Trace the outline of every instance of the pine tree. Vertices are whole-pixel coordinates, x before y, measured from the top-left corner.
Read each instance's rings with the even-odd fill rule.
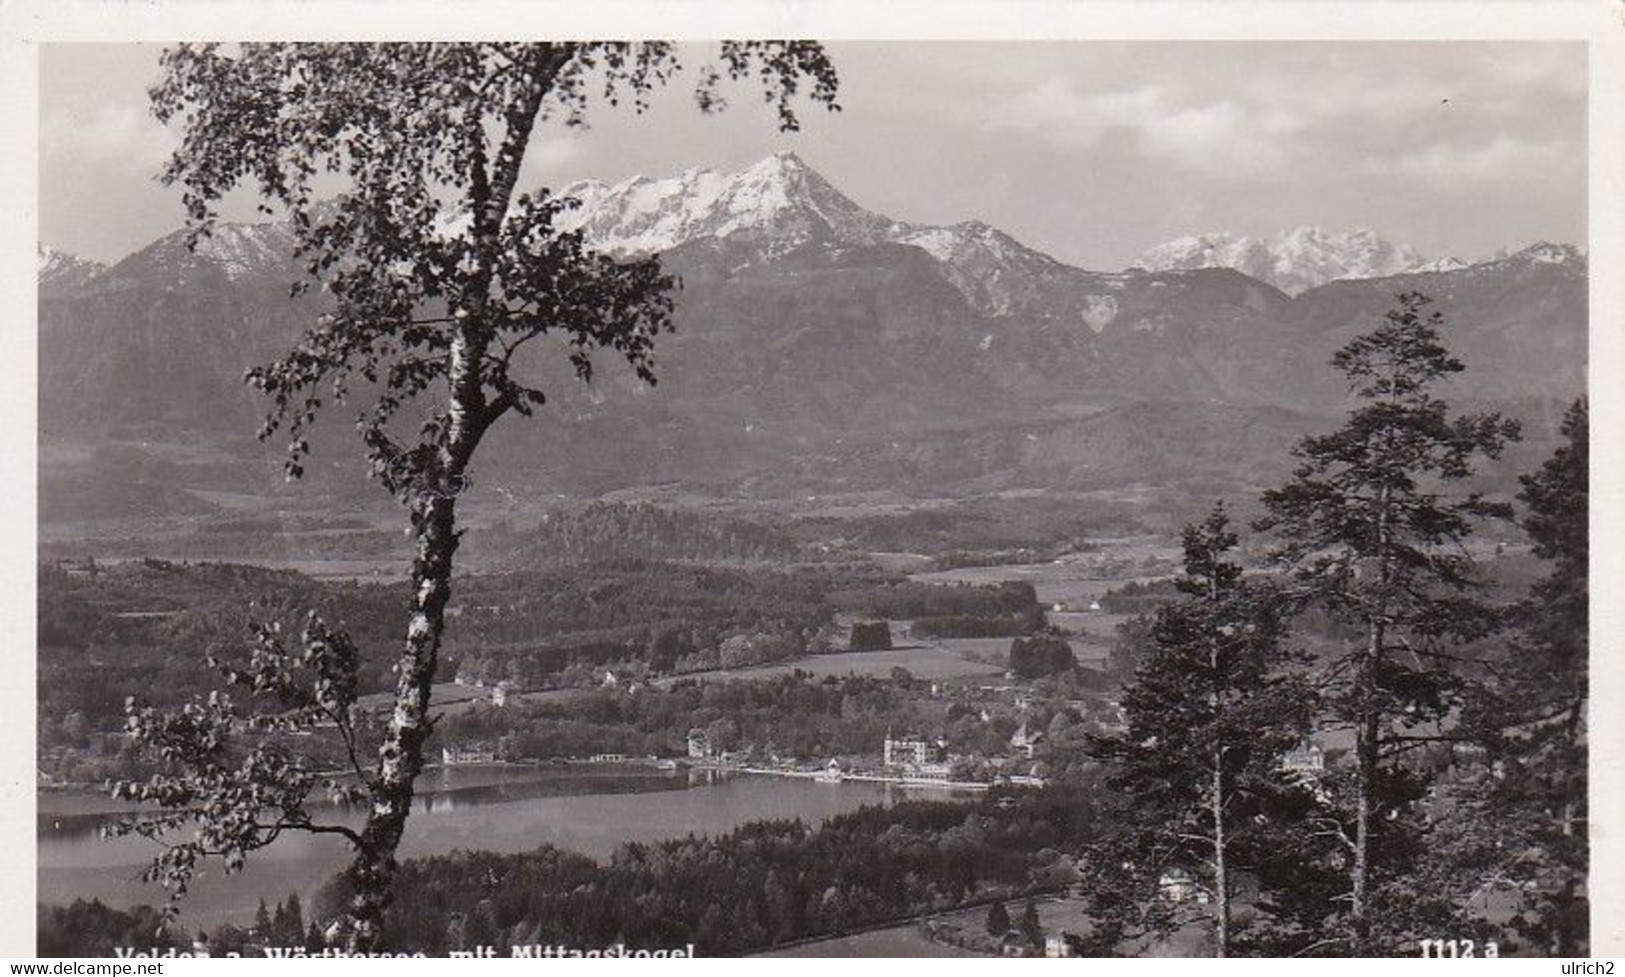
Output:
[[[1005,904],[1001,901],[993,903],[989,911],[986,923],[986,929],[990,936],[1001,937],[1009,931],[1012,925]]]
[[[1589,424],[1587,399],[1576,399],[1566,413],[1560,431],[1566,441],[1537,472],[1521,477],[1520,501],[1527,507],[1522,524],[1534,542],[1535,555],[1552,563],[1549,574],[1535,584],[1519,615],[1524,639],[1520,647],[1524,675],[1537,681],[1526,682],[1526,690],[1539,701],[1529,705],[1542,712],[1555,712],[1561,721],[1556,730],[1559,740],[1572,746],[1583,741],[1588,682],[1589,566]],[[1558,789],[1569,797],[1568,805],[1584,805],[1584,758],[1571,755],[1561,765],[1571,782]],[[1570,820],[1583,820],[1583,814],[1572,814]]]
[[[302,945],[305,937],[305,921],[301,901],[296,891],[288,896],[285,907],[279,905],[277,926],[279,943],[284,946],[293,947]]]
[[[1147,932],[1166,932],[1185,921],[1161,896],[1161,882],[1167,872],[1183,872],[1200,881],[1206,892],[1217,954],[1227,956],[1235,943],[1232,922],[1235,871],[1256,861],[1257,840],[1271,797],[1294,789],[1279,769],[1282,755],[1304,737],[1313,699],[1288,668],[1296,658],[1283,648],[1285,603],[1272,585],[1243,580],[1243,567],[1229,557],[1239,541],[1221,504],[1202,523],[1184,528],[1184,574],[1176,583],[1182,597],[1159,608],[1150,622],[1150,647],[1122,701],[1128,729],[1123,737],[1095,742],[1095,753],[1116,765],[1110,782],[1126,796],[1125,829],[1098,859],[1114,876],[1099,887],[1135,892],[1136,900],[1116,899],[1114,912],[1139,915]]]
[[[1022,934],[1031,946],[1038,950],[1042,950],[1044,946],[1044,934],[1036,903],[1033,899],[1029,898],[1025,903],[1020,926]]]
[[[1466,828],[1458,834],[1451,881],[1459,891],[1513,893],[1517,910],[1511,921],[1512,935],[1529,941],[1533,951],[1558,957],[1587,954],[1588,902],[1585,896],[1588,869],[1586,716],[1589,614],[1588,405],[1583,396],[1570,406],[1560,427],[1564,442],[1538,471],[1521,477],[1522,525],[1533,541],[1535,556],[1550,562],[1550,572],[1532,585],[1528,598],[1514,610],[1515,629],[1492,682],[1468,714],[1467,723],[1481,734],[1485,753],[1482,769],[1459,785],[1454,799]]]
[[[1536,473],[1523,477],[1520,499],[1528,508],[1523,524],[1534,541],[1536,555],[1553,562],[1550,574],[1534,586],[1521,616],[1526,637],[1522,689],[1530,693],[1523,703],[1531,720],[1518,728],[1527,738],[1515,743],[1517,765],[1528,776],[1527,789],[1538,812],[1534,838],[1547,855],[1546,869],[1533,891],[1540,893],[1533,929],[1545,932],[1545,945],[1553,955],[1586,955],[1587,904],[1577,893],[1585,888],[1588,871],[1586,705],[1588,700],[1589,566],[1589,424],[1587,400],[1581,397],[1568,410],[1560,431],[1567,441]]]
[[[1360,640],[1331,654],[1318,676],[1331,725],[1353,730],[1355,763],[1346,780],[1347,805],[1330,824],[1347,857],[1345,951],[1361,955],[1383,950],[1382,934],[1373,942],[1374,899],[1381,886],[1396,881],[1424,831],[1414,806],[1426,787],[1400,759],[1417,745],[1446,738],[1441,726],[1456,708],[1469,661],[1460,652],[1462,644],[1485,636],[1495,628],[1496,617],[1474,598],[1474,564],[1463,546],[1477,519],[1510,515],[1510,509],[1471,492],[1448,498],[1442,490],[1469,477],[1478,458],[1498,458],[1505,444],[1519,437],[1518,424],[1493,413],[1455,416],[1434,391],[1438,383],[1464,369],[1441,343],[1442,318],[1425,295],[1402,293],[1382,324],[1339,349],[1331,363],[1348,378],[1355,405],[1340,430],[1304,439],[1293,450],[1301,463],[1288,483],[1263,495],[1269,514],[1258,526],[1274,532],[1282,544],[1278,554],[1293,569],[1300,596],[1358,633]]]

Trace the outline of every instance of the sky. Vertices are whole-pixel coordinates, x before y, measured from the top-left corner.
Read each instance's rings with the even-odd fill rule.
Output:
[[[732,172],[776,150],[792,149],[859,204],[894,219],[939,225],[977,218],[1069,263],[1101,271],[1124,268],[1145,248],[1183,235],[1220,231],[1259,236],[1310,223],[1331,231],[1365,227],[1431,257],[1479,258],[1541,240],[1584,244],[1587,212],[1586,49],[1571,42],[969,42],[843,42],[829,45],[841,79],[839,113],[807,106],[801,133],[779,134],[755,90],[725,88],[730,107],[709,117],[696,111],[691,96],[696,71],[715,51],[702,43],[686,50],[689,67],[642,117],[628,109],[597,105],[584,131],[544,125],[532,146],[523,181],[556,188],[576,179],[669,175],[697,165]],[[42,48],[40,73],[40,241],[103,262],[116,260],[182,224],[179,195],[153,178],[177,139],[148,112],[145,89],[157,77],[157,46],[58,43]],[[227,216],[250,217],[246,200]]]

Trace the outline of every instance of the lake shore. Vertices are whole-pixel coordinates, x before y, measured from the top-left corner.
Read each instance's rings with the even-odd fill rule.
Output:
[[[718,835],[753,821],[799,819],[811,825],[867,805],[890,805],[912,791],[878,783],[824,783],[695,770],[680,774],[650,772],[639,777],[659,785],[647,790],[606,791],[604,778],[567,778],[571,793],[543,787],[540,794],[520,783],[443,793],[413,814],[400,854],[407,859],[467,850],[522,852],[548,845],[604,861],[628,841],[650,844],[691,835]],[[252,858],[243,872],[225,877],[214,863],[205,866],[182,905],[182,923],[193,928],[250,921],[261,897],[272,903],[295,891],[304,899],[349,860],[343,843],[335,838],[295,835]],[[58,904],[94,898],[116,908],[163,903],[161,888],[138,881],[141,869],[157,850],[153,843],[137,838],[102,840],[91,833],[51,833],[39,837],[38,901]]]

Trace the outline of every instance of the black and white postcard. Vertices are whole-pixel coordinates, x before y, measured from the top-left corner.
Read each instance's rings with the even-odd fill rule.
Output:
[[[1591,276],[1620,266],[1620,24],[1609,4],[1559,3],[1104,5],[821,7],[401,7],[232,7],[178,4],[6,17],[19,142],[8,266],[23,315],[8,318],[13,485],[7,834],[10,954],[67,957],[1535,957],[1576,960],[1620,950],[1619,893],[1604,877],[1620,785],[1592,753],[1619,746],[1606,605],[1591,619],[1592,520],[1606,526],[1617,459],[1590,475],[1592,394],[1606,426],[1618,289]]]

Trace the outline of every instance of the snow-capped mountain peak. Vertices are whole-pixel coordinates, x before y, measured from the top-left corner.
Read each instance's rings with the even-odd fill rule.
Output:
[[[1147,249],[1131,264],[1152,271],[1185,270],[1216,267],[1231,268],[1256,277],[1267,275],[1273,270],[1274,258],[1265,242],[1221,231],[1181,237]]]
[[[1583,267],[1587,259],[1583,250],[1573,245],[1557,244],[1541,241],[1527,247],[1511,256],[1535,264],[1577,265]]]
[[[885,236],[888,241],[920,248],[939,262],[942,274],[981,313],[991,315],[1007,315],[1017,312],[1034,300],[1046,275],[1068,271],[1085,275],[1089,273],[1067,268],[1051,257],[1026,246],[1002,231],[978,220],[969,220],[948,226],[893,224]]]
[[[947,226],[893,224],[886,236],[890,240],[919,247],[941,261],[959,261],[974,251],[992,259],[1021,261],[1037,254],[1003,232],[975,219]]]
[[[945,278],[985,314],[1006,315],[1024,304],[1031,274],[1063,267],[982,221],[970,220],[947,226],[918,225],[892,220],[856,204],[793,152],[777,152],[729,175],[698,168],[662,180],[638,176],[612,185],[590,180],[569,185],[557,192],[579,200],[579,206],[559,219],[563,229],[581,229],[589,245],[612,255],[657,254],[703,238],[749,244],[758,255],[768,259],[810,247],[837,248],[892,243],[918,247],[939,262]]]
[[[221,223],[215,226],[209,235],[198,242],[194,252],[198,257],[215,265],[232,281],[265,269],[284,267],[293,254],[294,240],[290,229],[282,223],[241,224]]]
[[[891,222],[854,204],[792,152],[778,152],[729,175],[700,167],[663,180],[637,176],[609,186],[595,179],[564,186],[558,193],[579,200],[579,206],[559,220],[564,229],[582,229],[590,245],[612,254],[645,254],[668,250],[700,238],[749,239],[761,244],[768,253],[782,253],[820,239],[846,244],[873,242]]]
[[[53,288],[68,289],[77,288],[105,270],[106,266],[99,262],[61,251],[42,244],[38,244],[37,284],[42,288]]]
[[[1426,260],[1408,245],[1390,243],[1366,228],[1331,233],[1313,225],[1303,225],[1262,240],[1220,232],[1180,238],[1146,250],[1134,264],[1155,271],[1219,267],[1231,268],[1268,282],[1292,295],[1334,280],[1381,277],[1419,269]]]
[[[295,235],[286,222],[240,223],[220,222],[211,226],[209,233],[197,241],[195,248],[188,248],[186,231],[174,232],[120,261],[114,268],[114,274],[150,275],[154,271],[183,280],[198,272],[223,275],[229,281],[266,278],[284,285],[291,280]]]
[[[1448,256],[1421,263],[1407,271],[1414,273],[1438,273],[1462,270],[1470,266],[1470,263],[1454,256]]]

